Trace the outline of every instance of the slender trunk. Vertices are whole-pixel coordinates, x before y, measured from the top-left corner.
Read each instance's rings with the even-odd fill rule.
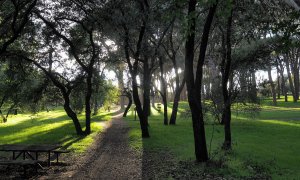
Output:
[[[299,100],[299,68],[295,67],[295,69],[293,73],[294,77],[293,75],[294,78],[294,81],[295,95],[296,100]]]
[[[173,37],[171,34],[170,39],[171,47],[172,51],[172,55],[170,56],[169,56],[172,62],[174,70],[175,70],[175,81],[176,85],[173,99],[173,103],[171,115],[169,123],[171,125],[175,125],[176,123],[178,108],[179,103],[182,90],[184,88],[185,82],[185,78],[183,78],[183,81],[181,85],[180,84],[180,78],[179,76],[177,63],[176,58],[176,53],[177,53],[175,49],[174,48],[173,41]],[[173,30],[172,28],[172,32],[173,34]]]
[[[170,125],[175,125],[176,123],[178,108],[180,97],[181,91],[182,93],[183,88],[185,85],[185,79],[184,77],[181,84],[177,89],[177,85],[176,87],[176,91],[175,92],[173,104],[172,111],[170,119]]]
[[[118,82],[118,84],[120,92],[122,92],[124,90],[124,86],[123,73],[123,67],[119,67],[117,71],[119,71],[115,74],[117,74]],[[120,96],[120,105],[121,109],[124,109],[125,107],[125,98],[124,96]]]
[[[290,87],[293,97],[293,102],[297,102],[297,100],[294,89],[294,86],[291,74],[289,62],[288,57],[286,57],[285,60],[287,72],[289,83]]]
[[[93,110],[93,115],[97,115],[98,113],[99,104],[98,103],[98,98],[99,88],[99,84],[96,80],[96,77],[94,82],[95,84],[94,102],[93,105],[94,105]]]
[[[150,92],[151,76],[148,62],[148,58],[147,57],[144,59],[143,68],[144,72],[143,73],[143,104],[143,108],[144,116],[146,117],[147,125],[148,123],[148,116],[150,116],[150,107],[151,109],[150,102]]]
[[[2,118],[2,122],[5,123],[7,122],[7,120],[3,114],[1,110],[2,106],[3,106],[4,102],[6,99],[6,95],[4,95],[1,100],[0,107],[0,114]]]
[[[208,160],[208,156],[206,142],[204,123],[203,116],[201,100],[201,88],[202,84],[203,68],[210,30],[213,19],[216,9],[216,4],[212,5],[209,10],[204,27],[201,41],[199,58],[197,68],[196,75],[196,79],[194,80],[194,71],[193,67],[194,59],[195,35],[196,23],[196,18],[194,15],[196,8],[197,0],[189,0],[188,17],[188,34],[187,39],[185,45],[185,73],[188,95],[188,100],[192,115],[193,132],[194,136],[195,152],[196,158],[198,162],[204,162]]]
[[[269,82],[271,86],[271,92],[272,90],[271,94],[272,92],[273,105],[276,106],[277,104],[276,96],[276,92],[274,83],[272,79],[271,70],[271,66],[269,66],[268,69],[268,74]]]
[[[2,118],[2,122],[5,123],[7,122],[7,118],[3,115],[2,111],[0,109],[0,114]]]
[[[277,72],[278,76],[277,74],[277,98],[280,99],[281,97],[281,90],[280,81],[280,77],[279,72]]]
[[[164,70],[162,57],[159,58],[160,73],[161,89],[161,94],[163,102],[164,108],[164,125],[168,125],[168,114],[167,107],[168,109],[167,104],[167,96],[166,83],[164,77]]]
[[[221,64],[222,74],[222,88],[224,104],[223,108],[222,117],[222,122],[224,122],[224,127],[225,137],[223,145],[223,149],[231,149],[231,95],[230,90],[228,90],[227,84],[228,84],[231,71],[231,63],[232,59],[231,50],[231,43],[232,25],[233,9],[232,7],[231,12],[231,13],[227,20],[226,42],[226,49],[225,46],[225,39],[224,35],[222,39],[223,44],[223,50],[225,54],[223,56],[223,60]],[[234,2],[233,0],[232,5]]]
[[[252,78],[251,88],[252,100],[253,102],[257,103],[258,99],[257,101],[257,90],[256,85],[257,87],[256,81],[255,72],[254,70],[251,74]]]
[[[138,61],[135,57],[135,61],[132,66],[130,55],[129,35],[129,31],[125,24],[123,26],[125,32],[124,47],[124,48],[126,60],[129,67],[129,69],[132,79],[132,89],[133,99],[136,106],[136,110],[138,114],[141,129],[142,133],[142,138],[146,138],[150,137],[148,129],[147,115],[145,118],[143,111],[142,105],[139,97],[137,79],[136,81],[138,66]],[[145,31],[145,22],[143,22],[143,26],[141,26],[141,28],[137,45],[137,51],[134,56],[139,57],[139,52]]]
[[[151,104],[154,109],[156,108],[155,105],[155,92],[153,88],[151,88],[151,95],[152,101],[151,99]]]
[[[90,102],[92,94],[92,69],[91,72],[88,73],[87,80],[87,87],[85,99],[85,107],[86,127],[85,132],[86,134],[90,134],[91,132],[91,126],[90,128],[91,120],[91,106]]]
[[[129,111],[132,104],[132,96],[130,92],[128,92],[130,91],[126,92],[126,96],[128,99],[128,104],[123,114],[123,117],[126,117],[128,112]]]
[[[280,63],[280,69],[279,73],[280,71],[281,81],[281,87],[282,93],[285,97],[285,102],[288,102],[287,92],[286,87],[284,76],[284,68],[282,63]]]
[[[62,93],[64,100],[64,109],[67,114],[72,120],[76,130],[77,135],[83,135],[85,134],[82,130],[81,124],[80,124],[77,116],[75,112],[71,109],[70,105],[70,101],[69,97],[70,93],[62,92]]]
[[[140,121],[140,125],[142,132],[142,136],[143,138],[147,138],[150,137],[148,129],[147,116],[145,117],[142,106],[141,102],[139,98],[138,89],[137,80],[136,82],[136,77],[135,73],[133,74],[132,75],[132,81],[133,99],[136,106],[136,110]]]

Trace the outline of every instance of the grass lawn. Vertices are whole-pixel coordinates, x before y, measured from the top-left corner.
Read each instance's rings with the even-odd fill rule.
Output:
[[[225,164],[220,168],[213,168],[209,170],[217,174],[227,177],[233,177],[237,179],[251,178],[258,174],[266,175],[263,177],[272,177],[272,179],[300,179],[300,157],[299,153],[300,147],[300,103],[296,103],[290,102],[286,103],[279,100],[277,107],[273,107],[270,100],[265,100],[262,104],[262,109],[258,116],[254,119],[241,114],[237,115],[233,112],[232,119],[232,126],[233,150],[225,156],[223,151],[220,150],[224,135],[223,126],[209,123],[206,126],[206,136],[210,157],[215,161],[221,161]],[[150,138],[142,140],[138,121],[134,121],[133,114],[129,113],[128,121],[132,127],[129,135],[131,146],[139,151],[148,150],[152,150],[160,152],[167,150],[173,154],[177,161],[192,161],[195,159],[194,154],[194,150],[191,119],[188,117],[184,117],[179,114],[176,126],[164,126],[162,113],[158,113],[153,110],[153,114],[150,118]],[[186,102],[180,104],[180,112],[182,113],[188,106]],[[199,166],[200,169],[204,166]]]
[[[61,108],[57,108],[49,112],[41,112],[36,115],[28,114],[21,114],[9,116],[7,123],[0,123],[0,144],[59,144],[63,145],[63,147],[76,152],[84,152],[87,147],[93,142],[93,137],[98,133],[102,131],[103,127],[103,122],[111,119],[110,114],[108,113],[100,112],[99,115],[92,117],[92,122],[91,126],[92,132],[89,136],[83,137],[76,135],[75,128],[71,119],[66,115],[65,111]],[[84,116],[80,114],[79,118],[82,119],[80,122],[84,128]]]

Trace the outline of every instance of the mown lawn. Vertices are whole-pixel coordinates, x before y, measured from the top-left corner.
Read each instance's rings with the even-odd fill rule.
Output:
[[[280,100],[277,107],[273,107],[270,100],[264,100],[262,103],[262,109],[258,116],[254,119],[241,114],[232,113],[232,128],[233,150],[226,155],[220,148],[223,141],[223,126],[210,123],[206,124],[206,136],[210,157],[215,161],[221,161],[225,164],[220,168],[210,170],[223,176],[239,179],[253,177],[258,174],[264,175],[273,179],[300,179],[300,157],[299,153],[300,147],[300,103],[296,103],[290,102],[286,103]],[[133,120],[133,113],[129,113],[128,122],[132,128],[129,135],[131,146],[139,151],[148,150],[154,150],[160,152],[167,150],[171,152],[178,161],[191,161],[195,159],[192,131],[191,118],[179,114],[176,126],[163,126],[163,115],[153,110],[153,114],[150,118],[150,138],[141,140],[140,135],[139,122]],[[186,102],[180,103],[180,112],[182,113],[188,106]]]
[[[101,132],[103,128],[103,122],[111,119],[110,114],[102,112],[98,113],[100,114],[92,117],[92,125],[91,123],[92,133],[88,136],[83,137],[76,135],[75,129],[72,120],[66,115],[65,111],[61,108],[57,108],[53,110],[48,112],[44,111],[39,113],[35,115],[29,114],[21,114],[9,116],[7,123],[0,123],[0,144],[60,144],[64,147],[75,152],[84,152],[87,147],[93,142],[93,139],[96,134]],[[79,115],[80,122],[84,128],[84,115]]]

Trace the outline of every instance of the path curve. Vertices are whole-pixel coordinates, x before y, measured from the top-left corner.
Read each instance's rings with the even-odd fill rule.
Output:
[[[64,179],[106,179],[142,179],[141,175],[142,171],[142,164],[140,155],[135,151],[129,147],[128,140],[129,125],[122,118],[121,114],[118,115],[112,118],[114,119],[107,123],[106,130],[99,135],[100,137],[96,138],[94,145],[90,147],[85,156],[81,159],[74,162],[72,170],[69,171],[62,174],[59,178]]]

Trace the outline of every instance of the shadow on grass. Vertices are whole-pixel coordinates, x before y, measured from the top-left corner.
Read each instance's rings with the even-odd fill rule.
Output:
[[[55,116],[55,112],[53,117],[47,119],[47,113],[43,116],[32,119],[28,118],[21,121],[17,123],[7,124],[0,124],[0,144],[10,144],[14,143],[23,144],[64,144],[64,147],[67,148],[71,146],[72,144],[77,142],[85,138],[84,136],[82,137],[76,134],[73,122],[67,115],[63,115]],[[105,114],[99,114],[98,116],[94,116],[92,120],[92,126],[96,122],[106,121],[110,118],[105,118],[109,115]],[[85,120],[80,120],[83,129],[85,124]],[[94,131],[98,131],[99,125],[96,125]],[[82,119],[83,115],[78,117]]]

